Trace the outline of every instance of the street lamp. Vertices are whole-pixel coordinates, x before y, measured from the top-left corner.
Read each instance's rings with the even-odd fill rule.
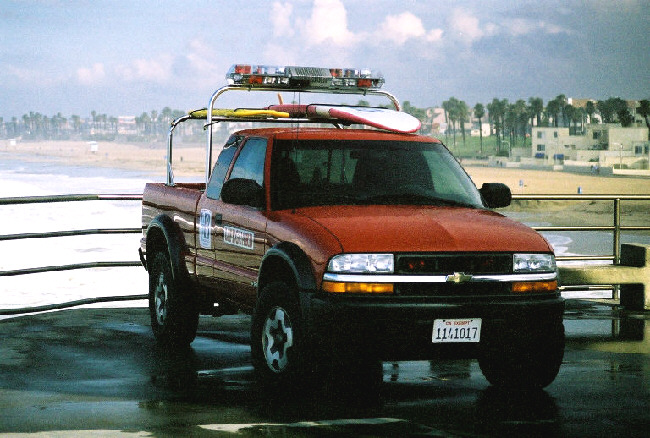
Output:
[[[619,170],[623,169],[622,168],[622,155],[623,145],[620,143],[612,143],[612,145],[618,145],[619,147]]]

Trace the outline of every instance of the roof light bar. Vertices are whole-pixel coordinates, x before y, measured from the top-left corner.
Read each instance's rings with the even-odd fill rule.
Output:
[[[379,89],[384,83],[384,77],[377,71],[369,69],[335,68],[302,67],[296,66],[273,66],[238,64],[232,66],[225,77],[230,85],[243,85],[248,87],[294,89],[307,89],[358,90]]]

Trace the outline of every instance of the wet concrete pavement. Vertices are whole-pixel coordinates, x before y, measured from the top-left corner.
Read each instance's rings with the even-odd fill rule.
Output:
[[[142,437],[203,436],[489,436],[650,436],[650,313],[624,313],[610,307],[569,300],[565,320],[567,344],[563,365],[556,380],[546,390],[530,393],[505,393],[488,385],[475,360],[383,363],[383,382],[376,388],[364,387],[353,382],[325,382],[317,392],[273,399],[258,391],[253,378],[248,341],[248,317],[201,318],[198,337],[187,352],[168,353],[155,348],[146,309],[79,309],[0,320],[0,436],[125,436]]]

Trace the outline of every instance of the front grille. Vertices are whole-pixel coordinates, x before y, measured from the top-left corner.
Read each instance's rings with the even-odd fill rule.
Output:
[[[421,296],[444,297],[481,297],[506,295],[510,294],[511,288],[511,283],[493,282],[470,282],[461,284],[451,283],[396,283],[396,294],[403,296]]]
[[[471,275],[500,274],[512,274],[512,255],[500,253],[487,253],[485,254],[403,254],[397,256],[396,265],[396,273],[407,275],[449,275],[455,273],[463,273]]]

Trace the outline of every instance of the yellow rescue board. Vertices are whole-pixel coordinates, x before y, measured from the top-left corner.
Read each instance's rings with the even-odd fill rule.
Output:
[[[213,117],[223,117],[246,118],[287,118],[290,116],[288,112],[278,111],[266,109],[214,109],[212,112]],[[200,109],[189,113],[192,118],[207,118],[207,109]]]

